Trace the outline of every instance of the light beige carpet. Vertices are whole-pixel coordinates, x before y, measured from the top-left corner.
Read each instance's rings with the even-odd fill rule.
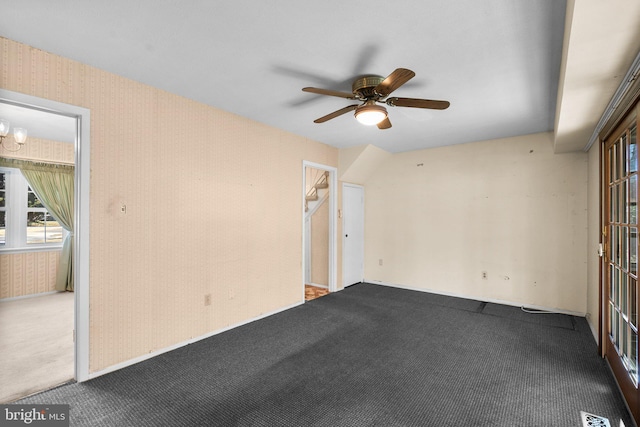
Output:
[[[0,302],[0,403],[7,403],[37,392],[48,389],[73,379],[74,375],[74,357],[73,336],[74,314],[74,292],[61,292],[36,297]]]

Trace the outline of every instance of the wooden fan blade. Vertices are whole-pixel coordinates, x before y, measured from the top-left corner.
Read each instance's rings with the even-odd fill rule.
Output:
[[[355,110],[358,106],[357,104],[355,105],[351,105],[338,110],[333,112],[329,114],[314,120],[314,123],[322,123],[351,111]]]
[[[349,99],[356,99],[353,93],[349,93],[318,88],[310,87],[306,87],[302,89],[303,91],[317,94],[324,95],[339,97]]]
[[[380,83],[375,87],[374,91],[383,97],[385,97],[390,94],[415,76],[414,72],[408,69],[400,68],[395,70]]]
[[[377,124],[377,127],[380,129],[388,129],[392,127],[391,123],[388,117],[384,119],[384,120]]]
[[[391,106],[407,107],[418,108],[433,109],[442,110],[447,109],[450,105],[449,101],[431,100],[423,99],[407,98],[403,98],[393,97],[386,100],[386,103]]]

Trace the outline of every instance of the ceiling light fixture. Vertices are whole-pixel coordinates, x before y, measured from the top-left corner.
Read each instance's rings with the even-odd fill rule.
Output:
[[[9,148],[9,146],[5,145],[5,137],[9,134],[10,125],[9,121],[0,118],[0,144],[5,150],[13,152],[19,151],[24,145],[27,138],[27,130],[23,128],[14,128],[13,132],[14,146],[18,147],[14,149]]]
[[[358,121],[363,124],[369,126],[376,125],[382,121],[387,118],[387,111],[383,106],[376,105],[375,101],[367,101],[366,103],[356,108],[355,112],[355,116]]]

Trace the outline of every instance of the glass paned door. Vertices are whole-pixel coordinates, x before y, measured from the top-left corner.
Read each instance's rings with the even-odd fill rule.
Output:
[[[638,399],[638,281],[637,259],[638,253],[638,217],[637,212],[638,182],[637,127],[634,120],[607,141],[604,148],[605,162],[605,172],[603,176],[605,208],[604,212],[605,274],[604,298],[605,304],[606,342],[605,353],[630,406],[637,405]]]

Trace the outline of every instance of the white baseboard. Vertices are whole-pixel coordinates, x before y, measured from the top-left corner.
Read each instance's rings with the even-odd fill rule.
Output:
[[[214,331],[192,339],[187,340],[177,344],[158,350],[152,352],[108,367],[102,370],[90,373],[89,374],[87,380],[95,378],[124,368],[152,358],[162,354],[199,341],[230,330],[279,313],[296,307],[304,303],[303,301],[273,311],[221,329]]]
[[[64,292],[62,291],[47,291],[49,292],[45,292],[33,294],[23,295],[24,296],[11,297],[0,299],[0,302],[8,302],[25,299],[44,296],[58,293],[59,292]]]
[[[247,320],[203,335],[138,357],[111,366],[102,370],[90,373],[87,379],[92,379],[121,369],[155,357],[162,354],[216,335],[247,324],[296,307],[305,303],[299,302]],[[365,283],[435,294],[486,302],[514,306],[523,308],[523,304],[509,301],[470,296],[453,293],[430,289],[419,288],[403,285],[371,280],[365,280]],[[572,311],[533,305],[526,305],[527,308],[571,315],[581,317],[585,317],[585,313],[574,312]]]
[[[384,286],[429,293],[454,297],[473,300],[484,302],[527,308],[544,311],[581,317],[585,317],[586,313],[584,313],[567,310],[534,305],[504,300],[458,294],[437,290],[420,288],[378,281],[369,280],[365,280],[365,283],[369,283]]]
[[[322,284],[318,284],[311,282],[313,283],[309,283],[307,284],[311,286],[318,287],[328,289],[328,285]]]

